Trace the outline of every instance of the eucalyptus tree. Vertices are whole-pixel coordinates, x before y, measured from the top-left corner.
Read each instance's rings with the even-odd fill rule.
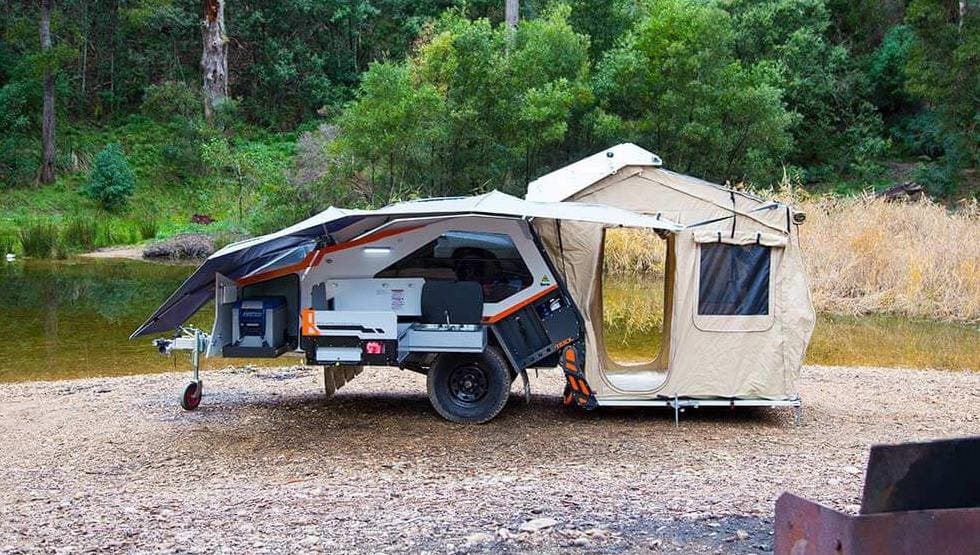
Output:
[[[202,39],[203,44],[201,62],[203,81],[203,92],[205,117],[209,121],[213,121],[216,108],[228,98],[228,38],[226,34],[224,14],[225,0],[204,0],[204,16],[202,26]]]
[[[49,61],[43,69],[43,104],[42,127],[42,161],[39,179],[41,183],[52,183],[55,179],[55,158],[56,154],[55,137],[56,130],[54,71]],[[49,53],[52,49],[51,28],[51,20],[52,0],[40,0],[40,40],[42,56]]]

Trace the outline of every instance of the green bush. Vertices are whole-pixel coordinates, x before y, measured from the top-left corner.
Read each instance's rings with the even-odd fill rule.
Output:
[[[139,219],[136,224],[141,239],[146,240],[155,238],[158,234],[159,228],[158,222],[155,217],[149,215],[145,215]]]
[[[0,86],[0,127],[3,131],[0,135],[0,190],[19,184],[27,183],[32,180],[40,162],[40,154],[36,139],[30,135],[31,123],[31,93],[34,83],[29,81],[17,81]]]
[[[119,143],[109,143],[95,158],[88,181],[82,188],[82,193],[89,198],[99,203],[101,207],[107,210],[113,210],[125,204],[135,189],[135,176]]]
[[[37,258],[49,258],[55,255],[55,251],[59,246],[59,235],[57,226],[51,221],[37,219],[27,221],[22,223],[19,230],[21,247],[25,256]]]
[[[98,225],[93,217],[82,215],[74,215],[67,219],[62,232],[63,243],[66,247],[87,250],[91,250],[95,245],[98,232]]]
[[[144,114],[158,121],[166,122],[177,116],[188,118],[195,116],[201,111],[202,100],[197,89],[181,81],[167,81],[157,85],[150,84],[146,89],[141,109]]]
[[[18,243],[16,236],[6,233],[0,233],[0,256],[15,252]]]
[[[142,236],[139,222],[127,221],[123,223],[123,234],[122,236],[124,244],[134,244],[138,243],[142,240]]]
[[[915,181],[924,187],[931,195],[939,197],[946,197],[953,193],[957,186],[957,169],[955,165],[946,160],[940,160],[936,162],[924,163],[918,164],[914,175]]]

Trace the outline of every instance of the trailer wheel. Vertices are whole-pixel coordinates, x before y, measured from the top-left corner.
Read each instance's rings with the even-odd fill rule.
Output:
[[[203,382],[199,381],[192,381],[186,386],[181,399],[181,406],[184,410],[191,411],[196,409],[199,405],[201,400],[203,389]]]
[[[429,370],[427,377],[427,386],[430,402],[440,415],[450,421],[458,423],[484,423],[495,417],[503,408],[508,400],[513,373],[497,347],[490,346],[482,353],[473,355],[463,354],[441,354]]]

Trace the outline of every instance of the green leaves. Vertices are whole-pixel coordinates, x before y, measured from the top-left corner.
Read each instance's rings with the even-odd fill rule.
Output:
[[[373,63],[364,77],[356,100],[349,105],[339,120],[342,132],[337,145],[357,161],[357,172],[371,183],[371,202],[380,202],[403,195],[403,191],[424,184],[432,194],[458,194],[482,189],[489,185],[516,190],[537,173],[544,160],[550,159],[592,103],[587,38],[574,32],[567,20],[569,9],[560,7],[535,20],[522,21],[510,45],[507,30],[484,19],[470,20],[455,11],[447,13],[434,27],[428,41],[405,63]]]
[[[980,111],[976,108],[980,94],[980,9],[964,2],[962,9],[955,3],[937,0],[914,0],[909,3],[906,20],[916,35],[911,45],[907,65],[907,88],[910,93],[935,107],[940,124],[950,139],[948,146],[956,151],[948,153],[959,164],[975,167],[980,160]]]
[[[792,145],[788,132],[794,117],[783,108],[780,88],[774,84],[772,67],[763,65],[745,67],[735,58],[731,42],[732,28],[727,13],[709,5],[681,0],[671,0],[654,4],[646,15],[600,63],[597,69],[596,90],[603,113],[598,122],[603,135],[615,134],[617,126],[611,116],[620,117],[619,132],[661,154],[671,167],[718,180],[742,181],[747,179],[764,182],[769,179],[770,172],[789,151]]]
[[[83,186],[81,192],[86,196],[95,201],[105,210],[112,211],[124,205],[135,189],[135,177],[121,146],[117,143],[110,143],[96,155],[88,180]]]

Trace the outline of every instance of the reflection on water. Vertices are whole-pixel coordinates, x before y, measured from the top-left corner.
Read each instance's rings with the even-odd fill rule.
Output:
[[[122,260],[73,259],[64,261],[20,261],[12,263],[0,262],[0,381],[12,381],[119,375],[172,370],[176,361],[178,370],[188,369],[187,354],[181,353],[172,358],[160,356],[150,344],[150,338],[127,339],[134,329],[194,270],[193,266],[156,264]],[[212,313],[206,306],[192,323],[210,331]],[[216,366],[224,366],[235,361],[219,359],[210,362]]]
[[[12,381],[119,375],[173,370],[176,361],[157,354],[146,337],[129,342],[128,335],[190,274],[194,267],[118,260],[77,259],[64,261],[36,261],[0,262],[0,381]],[[821,316],[808,353],[808,362],[816,364],[867,365],[980,369],[980,331],[972,327],[881,316],[856,318]],[[607,347],[619,360],[652,360],[659,347],[659,307],[636,304],[635,285],[609,280],[606,301],[614,305],[610,313],[620,315],[607,331]],[[209,331],[212,314],[207,306],[192,322]],[[247,363],[230,359],[205,360],[205,367]],[[188,370],[187,354],[177,354],[177,369]],[[277,362],[294,365],[299,360],[288,356],[277,361],[262,360],[261,365]],[[618,301],[629,306],[615,306]]]
[[[859,366],[873,366],[980,370],[980,327],[923,320],[910,320],[899,316],[879,315],[857,317],[849,316],[819,315],[806,357],[807,364]],[[662,309],[652,310],[645,306],[647,294],[632,279],[615,277],[605,280],[603,301],[606,308],[606,349],[614,360],[635,362],[652,360],[658,353],[661,339]],[[662,287],[662,279],[651,278],[656,287]]]

